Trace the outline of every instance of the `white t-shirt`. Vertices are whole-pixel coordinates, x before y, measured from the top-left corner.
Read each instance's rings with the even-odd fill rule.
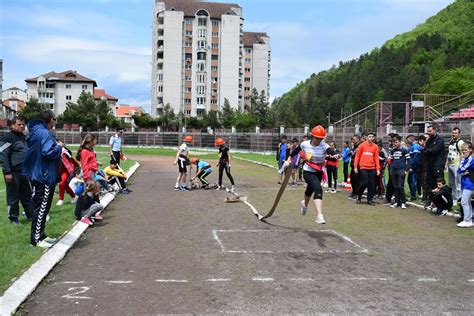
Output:
[[[81,180],[75,177],[73,177],[69,183],[70,188],[75,192],[76,192],[76,190],[81,183],[82,183]]]
[[[326,158],[326,152],[329,147],[329,146],[326,142],[322,141],[321,142],[318,146],[315,146],[311,145],[311,141],[309,140],[301,143],[300,148],[307,154],[312,154],[312,156],[310,160],[310,162],[317,164],[323,164]],[[303,168],[303,170],[311,172],[315,172],[318,171],[311,167],[307,164],[305,164]]]
[[[459,166],[461,162],[461,157],[460,152],[461,148],[464,143],[464,141],[460,139],[457,141],[451,141],[448,147],[448,154],[447,159],[449,167],[450,166]]]
[[[189,152],[188,146],[184,143],[182,143],[179,148],[179,150],[178,150],[180,155],[182,155],[187,156],[188,154],[188,150]]]

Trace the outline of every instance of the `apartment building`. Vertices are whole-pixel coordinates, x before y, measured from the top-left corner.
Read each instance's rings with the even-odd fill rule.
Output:
[[[54,111],[56,115],[62,114],[65,110],[68,102],[78,103],[77,101],[82,92],[90,93],[92,95],[94,94],[94,90],[97,85],[96,81],[88,78],[72,70],[69,70],[58,73],[53,71],[34,78],[26,79],[28,100],[33,97],[38,99],[40,103],[49,105],[50,109]]]
[[[238,4],[205,2],[188,0],[155,0],[153,15],[152,80],[152,115],[160,115],[168,103],[176,113],[181,112],[188,116],[200,116],[207,112],[221,110],[226,98],[234,109],[244,107],[244,47],[243,16],[242,9]],[[256,79],[250,82],[258,82],[257,90],[263,87],[268,94],[268,65],[265,69],[266,82],[262,84],[260,78],[265,76],[255,74],[263,69],[258,62],[254,68],[251,61],[252,77]],[[255,46],[263,42],[268,46],[267,57],[269,50],[269,38],[265,34],[251,44],[253,58]]]
[[[0,91],[3,91],[3,59],[0,59]]]
[[[105,90],[106,89],[94,89],[94,97],[96,104],[98,104],[103,101],[105,101],[112,112],[115,116],[117,101],[118,103],[118,98],[115,97],[108,94]]]
[[[271,59],[270,38],[266,33],[248,32],[244,32],[243,37],[243,56],[244,68],[243,85],[244,89],[243,100],[244,105],[250,105],[250,99],[253,89],[256,89],[259,95],[263,92],[268,101],[269,98],[270,84],[270,63]]]
[[[8,107],[13,111],[20,111],[25,107],[27,98],[26,90],[22,90],[16,87],[13,87],[2,91],[1,99],[2,103],[2,105]]]

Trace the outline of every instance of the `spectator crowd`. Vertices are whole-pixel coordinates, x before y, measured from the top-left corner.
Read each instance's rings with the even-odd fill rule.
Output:
[[[361,135],[354,135],[351,139],[351,144],[346,141],[340,153],[334,141],[328,143],[331,149],[331,154],[327,154],[322,177],[322,185],[327,188],[326,193],[337,193],[339,161],[343,164],[343,177],[342,186],[351,191],[349,198],[354,199],[358,204],[362,203],[362,198],[366,197],[368,205],[374,206],[377,200],[382,199],[384,204],[392,208],[407,209],[407,200],[414,203],[419,199],[425,209],[430,210],[434,215],[444,216],[450,211],[459,212],[458,227],[473,227],[474,161],[472,154],[472,142],[462,139],[460,129],[456,127],[452,129],[451,139],[447,145],[442,136],[438,133],[436,125],[430,125],[424,135],[409,135],[404,139],[399,135],[394,133],[388,134],[388,139],[386,143],[373,133]],[[280,168],[289,157],[294,157],[293,164],[293,185],[298,185],[295,180],[296,174],[303,169],[304,161],[291,154],[298,144],[298,139],[293,139],[291,144],[287,144],[287,137],[283,134],[277,148],[276,159]],[[447,183],[444,177],[447,172]],[[302,181],[300,172],[298,179]],[[281,174],[278,183],[281,183]]]
[[[70,202],[75,205],[75,218],[88,225],[93,225],[95,221],[103,220],[102,214],[103,208],[100,202],[101,194],[112,192],[127,194],[131,192],[126,186],[127,176],[120,166],[120,161],[125,159],[122,153],[122,136],[123,130],[118,129],[110,140],[110,165],[101,170],[102,162],[98,161],[94,149],[96,138],[91,134],[86,134],[75,156],[65,145],[63,141],[57,139],[54,134],[56,118],[52,110],[42,110],[37,119],[28,122],[28,128],[26,134],[24,120],[16,116],[9,121],[10,131],[0,139],[0,156],[6,187],[8,218],[12,224],[19,225],[20,207],[20,201],[25,211],[21,214],[31,221],[31,229],[30,242],[32,246],[43,248],[50,248],[57,242],[56,238],[47,236],[45,229],[57,184],[59,188],[57,206],[63,206],[66,192],[70,197]]]

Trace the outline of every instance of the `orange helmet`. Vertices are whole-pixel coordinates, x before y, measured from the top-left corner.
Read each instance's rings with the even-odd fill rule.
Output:
[[[191,160],[192,165],[193,164],[197,164],[195,163],[199,162],[199,159],[195,157],[194,156]]]
[[[216,143],[214,144],[219,146],[225,144],[225,142],[223,138],[217,138],[215,142]]]
[[[185,142],[192,142],[193,141],[193,137],[189,135],[187,136],[185,136],[184,141]]]
[[[312,129],[310,135],[316,138],[322,139],[326,137],[326,130],[321,125],[317,125]]]

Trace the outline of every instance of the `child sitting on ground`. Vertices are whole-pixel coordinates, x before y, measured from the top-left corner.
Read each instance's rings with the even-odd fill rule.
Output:
[[[128,194],[133,191],[131,190],[126,187],[125,180],[127,180],[127,177],[124,171],[119,167],[114,159],[113,159],[111,160],[110,161],[110,165],[104,169],[104,173],[109,177],[109,182],[107,182],[111,185],[117,184],[120,190],[119,192],[123,194]]]
[[[100,191],[103,193],[111,192],[114,191],[113,187],[110,185],[108,176],[106,174],[103,169],[99,169],[96,175],[96,180],[100,185]]]
[[[69,186],[76,195],[76,196],[72,201],[71,199],[71,203],[75,203],[80,195],[83,193],[84,189],[84,181],[82,177],[82,173],[81,168],[75,168],[74,170],[74,174],[73,178],[69,181]]]
[[[99,221],[103,219],[101,215],[102,209],[103,211],[103,206],[99,203],[98,198],[98,187],[94,181],[90,181],[87,185],[83,193],[79,197],[76,203],[75,213],[76,219],[82,222],[91,226],[93,225],[93,220]]]
[[[193,182],[196,177],[198,177],[202,184],[202,188],[206,188],[209,186],[209,182],[205,179],[212,171],[211,165],[207,162],[203,161],[201,161],[197,158],[193,157],[191,161],[193,165],[194,164],[197,165],[197,172],[191,179]]]
[[[437,179],[437,188],[432,190],[433,195],[432,204],[432,212],[436,215],[443,216],[447,214],[449,209],[453,206],[453,199],[451,189],[450,187],[446,186],[446,182],[443,178]]]

